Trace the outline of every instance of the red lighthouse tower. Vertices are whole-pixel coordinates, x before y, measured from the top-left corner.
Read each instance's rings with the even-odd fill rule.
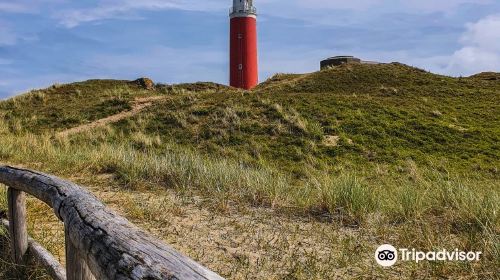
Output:
[[[233,0],[233,6],[230,12],[230,85],[234,87],[245,89],[250,89],[254,87],[258,84],[258,70],[257,47],[257,16],[255,7],[253,5],[253,0]]]

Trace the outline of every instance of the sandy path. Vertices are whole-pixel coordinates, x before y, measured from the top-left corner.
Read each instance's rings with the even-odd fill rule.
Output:
[[[339,267],[335,265],[338,260],[342,245],[355,246],[351,240],[364,240],[359,232],[308,219],[297,219],[278,215],[270,209],[248,208],[241,213],[233,209],[225,213],[211,211],[193,201],[183,201],[173,191],[165,190],[150,191],[144,190],[139,191],[123,190],[104,180],[97,185],[87,186],[97,198],[141,228],[146,230],[181,252],[229,279],[266,279],[273,280],[284,279],[296,269],[305,269],[310,266],[312,277],[307,279],[345,279],[349,273],[357,274],[361,269],[350,269],[346,266]],[[30,197],[29,206],[31,233],[33,237],[53,252],[61,263],[65,262],[64,243],[64,228],[62,223],[58,221],[52,210],[40,201]],[[320,267],[324,267],[326,271],[320,271]]]
[[[133,116],[140,112],[146,108],[154,104],[155,101],[161,100],[166,98],[166,96],[150,96],[152,97],[139,98],[134,100],[132,104],[132,109],[128,111],[123,112],[101,119],[95,121],[87,124],[85,124],[57,133],[57,136],[67,136],[81,132],[86,131],[112,123],[114,123],[126,118]]]

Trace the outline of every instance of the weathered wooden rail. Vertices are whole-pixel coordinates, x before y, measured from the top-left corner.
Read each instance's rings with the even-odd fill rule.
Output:
[[[87,190],[73,183],[39,172],[7,166],[0,166],[0,182],[8,187],[8,221],[2,223],[9,228],[12,259],[17,264],[25,264],[28,258],[32,258],[44,267],[52,278],[73,280],[106,279],[224,279],[133,225],[125,219],[106,207]],[[26,224],[26,192],[52,207],[56,215],[65,225],[66,269],[61,266],[49,252],[28,236]]]

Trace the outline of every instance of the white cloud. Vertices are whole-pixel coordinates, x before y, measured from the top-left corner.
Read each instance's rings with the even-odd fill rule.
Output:
[[[496,14],[482,19],[475,23],[466,25],[467,30],[461,38],[462,48],[453,53],[450,59],[450,62],[446,69],[447,72],[460,74],[461,75],[468,75],[483,71],[500,71],[500,14]]]
[[[14,0],[16,1],[10,0],[0,0],[0,13],[36,13],[40,11],[40,8],[46,7],[50,5],[60,5],[64,4],[67,0]]]
[[[402,3],[402,6],[411,9],[416,9],[425,12],[447,12],[454,9],[463,4],[486,4],[493,3],[497,0],[443,0],[439,1],[433,0],[409,0],[405,1],[396,1]]]
[[[464,4],[470,3],[477,4],[488,4],[497,0],[446,0],[442,1],[430,0],[408,0],[404,1],[388,0],[297,0],[291,1],[283,0],[260,0],[255,2],[259,13],[300,20],[320,24],[343,23],[348,24],[356,19],[348,17],[338,18],[338,14],[332,18],[330,11],[348,10],[367,14],[360,18],[370,17],[368,13],[396,13],[400,12],[411,13],[449,12]],[[59,7],[54,16],[64,27],[73,28],[83,23],[109,19],[133,18],[135,12],[142,10],[157,10],[174,9],[194,11],[226,11],[232,3],[228,0],[151,0],[103,0],[94,5],[85,8]],[[62,1],[60,0],[45,0],[49,1]]]
[[[447,11],[466,3],[483,4],[491,3],[495,0],[444,0],[440,1],[432,0],[409,0],[403,1],[389,0],[391,1],[383,0],[348,0],[350,1],[342,0],[295,0],[297,6],[310,9],[337,9],[360,10],[370,10],[374,8],[379,8],[381,7],[388,10],[400,9],[417,9],[421,11],[431,12],[438,11]],[[285,2],[280,0],[275,1],[276,2]]]
[[[456,51],[451,51],[447,54],[434,55],[416,54],[412,50],[386,51],[382,50],[376,51],[367,51],[354,46],[350,49],[346,48],[340,49],[325,49],[289,48],[285,51],[279,50],[266,52],[261,55],[261,72],[263,79],[277,72],[290,72],[294,73],[317,71],[319,67],[319,61],[327,56],[339,53],[346,53],[357,56],[363,59],[384,62],[391,62],[396,61],[415,66],[436,73],[455,76],[467,76],[481,72],[489,71],[500,72],[500,14],[488,16],[474,23],[467,24],[459,42],[461,44]]]
[[[500,52],[500,14],[492,15],[483,19],[479,20],[478,22],[466,25],[467,30],[464,34],[461,39],[461,43],[466,45],[470,45],[489,50],[494,51]]]
[[[378,4],[380,4],[381,0],[353,0],[349,1],[337,0],[297,0],[296,3],[297,6],[308,9],[321,9],[319,10],[328,9],[340,9],[359,10],[363,10],[368,9]]]
[[[0,12],[13,13],[22,13],[26,12],[30,10],[28,6],[25,5],[20,3],[16,3],[4,1],[0,1]]]
[[[365,52],[362,50],[352,53],[364,59],[385,62],[389,62],[396,61],[415,66],[436,73],[454,76],[467,76],[481,72],[489,71],[500,72],[500,14],[486,17],[474,23],[465,24],[466,29],[462,35],[459,42],[461,45],[456,51],[452,51],[447,54],[443,54],[431,56],[417,55],[411,51],[407,50],[402,50],[393,52],[381,51]]]
[[[457,50],[448,54],[433,56],[416,56],[408,51],[369,53],[364,55],[370,56],[367,59],[380,59],[383,61],[398,61],[419,67],[436,73],[455,76],[467,76],[481,72],[489,71],[500,72],[500,14],[486,17],[474,23],[470,23],[465,26],[466,30],[462,35],[459,42],[462,46]]]
[[[500,56],[498,52],[492,52],[482,49],[474,47],[464,47],[453,54],[450,60],[450,62],[446,70],[451,73],[455,73],[466,76],[480,72],[492,71],[496,72],[500,71]]]
[[[200,11],[207,11],[220,9],[226,7],[226,3],[221,3],[221,1],[211,0],[200,1],[198,0],[143,0],[139,1],[135,0],[109,0],[103,1],[97,6],[83,9],[69,9],[58,12],[55,17],[59,19],[61,24],[69,28],[77,26],[82,23],[108,19],[125,18],[129,17],[130,14],[138,10],[151,10],[174,9]]]
[[[499,0],[407,0],[403,1],[397,0],[295,0],[291,1],[279,0],[261,0],[256,2],[259,13],[266,15],[271,15],[279,17],[304,21],[310,24],[319,25],[350,26],[361,23],[365,24],[371,20],[395,14],[420,15],[424,15],[438,12],[447,15],[457,12],[461,6],[466,4],[479,5],[492,4]]]

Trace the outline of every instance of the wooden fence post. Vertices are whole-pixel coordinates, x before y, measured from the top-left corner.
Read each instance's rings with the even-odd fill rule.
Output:
[[[69,230],[65,224],[65,241],[66,263],[66,272],[67,280],[93,280],[95,279],[84,259],[81,258],[77,248],[76,248],[71,240],[69,234]]]
[[[28,237],[26,221],[26,197],[24,192],[12,188],[8,188],[7,196],[8,200],[8,216],[10,224],[9,230],[10,234],[12,257],[13,261],[17,264],[20,265],[24,264],[26,254],[28,247]]]
[[[27,238],[26,223],[25,197],[21,190],[44,202],[54,210],[59,219],[65,223],[66,255],[66,275],[68,280],[90,280],[97,279],[101,280],[124,279],[171,279],[224,280],[220,276],[185,256],[160,240],[148,234],[108,208],[86,189],[75,184],[44,173],[0,165],[0,183],[10,186],[15,186],[16,190],[8,188],[9,216],[12,226],[5,220],[0,222],[11,230],[14,257],[19,260],[24,260],[24,255],[29,255],[39,259],[39,261],[55,279],[64,279],[64,272],[53,256],[33,240]],[[30,253],[25,253],[28,246]]]

